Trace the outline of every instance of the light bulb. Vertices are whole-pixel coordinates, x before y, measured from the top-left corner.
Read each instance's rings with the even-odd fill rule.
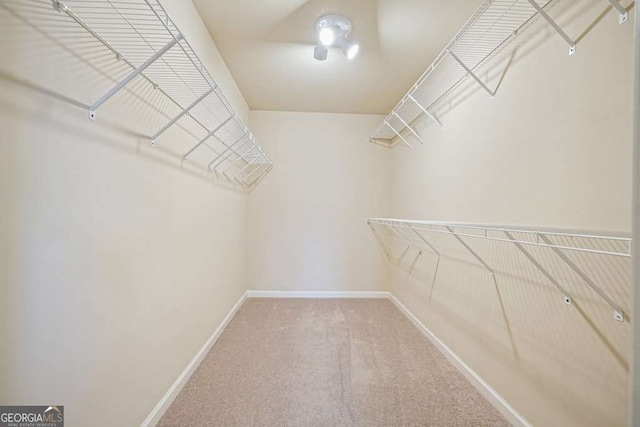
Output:
[[[345,53],[345,54],[350,61],[352,59],[358,54],[359,50],[359,45],[357,44],[351,44],[353,45],[349,46]]]
[[[328,48],[324,46],[318,45],[314,47],[314,59],[318,60],[319,61],[323,61],[327,59],[328,52]]]
[[[320,30],[318,34],[320,42],[325,46],[329,46],[333,44],[335,40],[336,36],[334,29],[331,27],[325,27],[321,29]]]

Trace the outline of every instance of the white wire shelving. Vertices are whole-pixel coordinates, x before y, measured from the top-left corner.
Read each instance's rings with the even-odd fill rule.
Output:
[[[367,222],[382,248],[386,248],[382,237],[377,230],[382,229],[387,230],[387,235],[419,250],[428,250],[437,255],[438,259],[435,267],[434,282],[438,272],[441,254],[429,235],[447,235],[454,239],[489,272],[494,280],[496,272],[482,256],[468,244],[469,240],[483,240],[508,244],[522,254],[562,295],[565,304],[572,305],[573,298],[568,290],[536,257],[531,248],[545,248],[553,253],[557,259],[572,271],[600,297],[613,311],[615,320],[621,322],[626,319],[622,307],[611,298],[568,253],[578,253],[619,258],[631,260],[631,238],[624,236],[617,236],[594,233],[580,233],[540,228],[477,224],[435,221],[420,221],[380,218],[369,218]]]
[[[201,166],[207,171],[245,189],[252,189],[272,168],[272,163],[248,128],[235,111],[189,43],[158,0],[6,0],[0,6],[25,22],[29,22],[49,38],[58,40],[60,45],[72,39],[80,46],[92,43],[101,44],[103,52],[108,53],[119,66],[118,72],[113,72],[114,66],[102,66],[101,71],[109,77],[113,83],[110,89],[91,101],[88,108],[89,119],[98,121],[104,104],[117,103],[118,97],[127,92],[135,92],[135,96],[155,111],[162,113],[161,119],[149,133],[150,144],[154,146],[169,145],[176,136],[176,129],[186,130],[179,137],[181,141],[179,154],[182,160]],[[134,86],[142,81],[151,87],[152,91],[137,90]],[[82,58],[88,63],[98,57],[99,53],[93,52],[91,59]],[[44,10],[48,4],[49,13]]]
[[[389,147],[395,147],[400,141],[411,148],[410,138],[423,143],[423,139],[413,126],[416,119],[424,115],[441,126],[441,122],[433,112],[433,106],[466,79],[471,78],[493,98],[495,94],[477,74],[478,69],[493,57],[495,53],[511,39],[516,36],[522,27],[537,16],[543,17],[569,46],[569,54],[574,54],[576,50],[576,43],[544,10],[554,0],[486,0],[482,4],[392,110],[369,138],[370,142]],[[628,21],[628,13],[618,0],[607,0],[619,14],[619,23]]]

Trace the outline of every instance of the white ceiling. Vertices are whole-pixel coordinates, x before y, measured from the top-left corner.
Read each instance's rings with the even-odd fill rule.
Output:
[[[428,66],[480,4],[482,0],[193,0],[251,109],[269,110],[387,114]],[[338,49],[330,49],[328,60],[321,62],[312,59],[313,47],[316,42],[315,23],[318,17],[330,13],[347,15],[354,23],[350,39],[360,44],[360,54],[350,62]]]

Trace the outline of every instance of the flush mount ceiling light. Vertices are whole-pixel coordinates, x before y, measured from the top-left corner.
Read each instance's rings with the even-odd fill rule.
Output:
[[[323,61],[327,59],[328,51],[328,47],[335,46],[340,48],[349,60],[353,59],[357,54],[359,50],[359,45],[349,41],[347,36],[351,33],[352,25],[350,19],[344,16],[332,14],[333,15],[326,15],[318,19],[316,23],[316,30],[318,34],[318,38],[319,44],[314,49],[314,57],[316,60]]]

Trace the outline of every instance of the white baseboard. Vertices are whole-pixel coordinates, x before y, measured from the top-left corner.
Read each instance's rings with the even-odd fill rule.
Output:
[[[389,292],[383,291],[302,291],[268,291],[251,290],[247,291],[247,298],[383,298],[389,298]]]
[[[393,294],[389,293],[389,298],[403,313],[447,358],[478,390],[513,426],[526,427],[533,427],[528,421],[473,370],[466,364],[448,347],[436,336],[396,298]]]
[[[142,423],[140,427],[151,427],[156,425],[190,378],[222,333],[243,303],[247,297],[246,291],[233,307],[218,327],[194,357],[165,394]]]

